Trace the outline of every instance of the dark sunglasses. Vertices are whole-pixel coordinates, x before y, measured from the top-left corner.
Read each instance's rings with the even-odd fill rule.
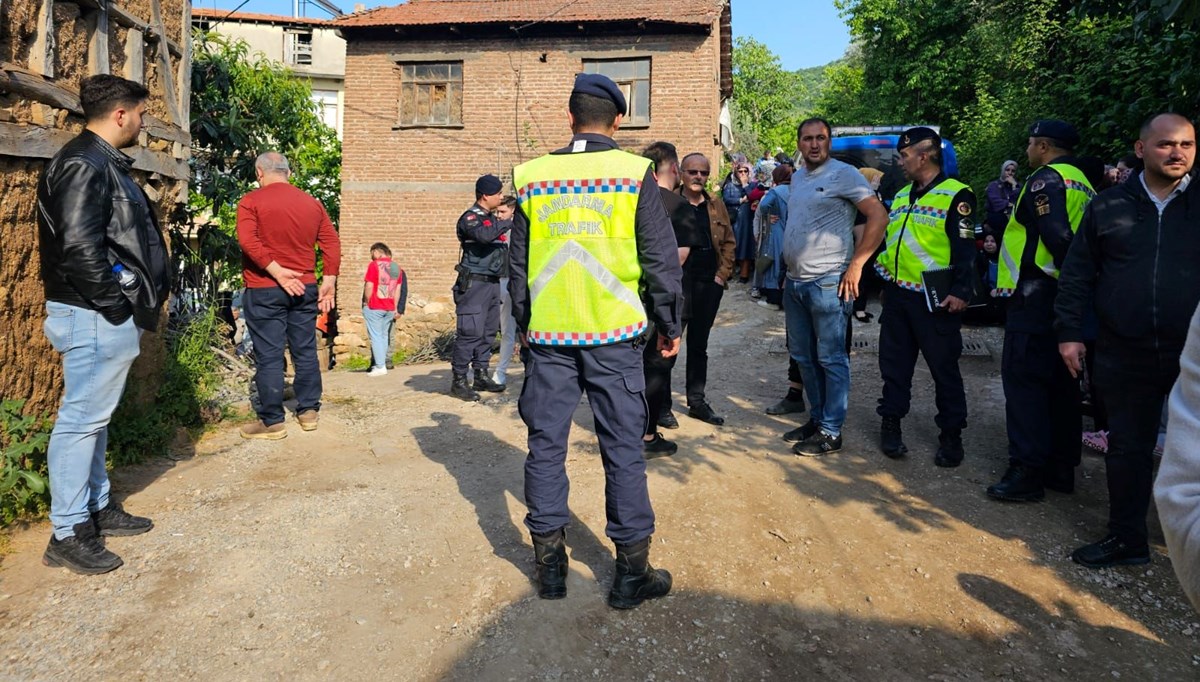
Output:
[[[738,171],[737,169],[737,174],[749,174],[750,171],[746,169],[739,169]]]

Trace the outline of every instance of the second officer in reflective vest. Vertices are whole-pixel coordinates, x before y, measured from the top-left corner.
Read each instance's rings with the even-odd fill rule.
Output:
[[[655,519],[648,493],[642,438],[648,420],[641,348],[650,321],[660,330],[657,343],[665,357],[678,352],[680,331],[681,272],[674,234],[647,159],[619,150],[612,138],[627,110],[625,99],[615,82],[598,74],[580,74],[569,99],[568,119],[573,135],[570,145],[513,169],[520,206],[513,225],[509,285],[519,336],[528,347],[525,378],[518,409],[528,429],[528,455],[525,467],[526,524],[533,538],[539,597],[556,600],[565,596],[567,567],[564,531],[569,519],[566,459],[572,417],[585,390],[594,416],[606,481],[607,536],[616,544],[616,571],[607,602],[614,608],[630,608],[670,592],[671,574],[649,565],[648,556]]]
[[[975,195],[967,185],[946,176],[942,170],[941,137],[927,126],[906,129],[897,143],[901,167],[911,183],[900,190],[893,199],[883,252],[876,259],[876,271],[889,283],[883,297],[879,351],[883,388],[877,412],[882,417],[881,448],[888,458],[902,458],[908,450],[902,439],[901,421],[910,409],[912,379],[919,351],[924,356],[935,384],[936,422],[940,432],[935,464],[942,467],[958,467],[964,456],[961,434],[967,423],[967,407],[959,363],[962,350],[961,319],[973,293]],[[940,270],[948,272],[949,287],[934,310],[927,308],[925,273]]]
[[[1074,126],[1061,120],[1038,120],[1031,125],[1026,156],[1035,171],[1024,184],[1003,235],[997,287],[1000,295],[1008,297],[1007,316],[1001,371],[1006,403],[1006,418],[1010,465],[1000,481],[986,489],[990,498],[1009,501],[1035,501],[1044,498],[1044,488],[1067,493],[1074,491],[1074,469],[1080,462],[1081,405],[1078,379],[1073,379],[1060,357],[1054,328],[1054,303],[1057,295],[1059,271],[1085,209],[1095,192],[1070,153],[1079,140]]]

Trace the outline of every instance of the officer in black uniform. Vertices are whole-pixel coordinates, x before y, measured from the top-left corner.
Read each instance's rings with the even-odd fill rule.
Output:
[[[1039,244],[1046,246],[1057,268],[1062,265],[1075,232],[1067,211],[1067,185],[1063,175],[1048,164],[1080,165],[1070,153],[1080,139],[1073,125],[1060,120],[1040,120],[1031,125],[1027,156],[1031,167],[1037,170],[1027,179],[1011,219],[1025,228],[1026,236],[1023,252],[1019,255],[1017,287],[1009,297],[1001,371],[1006,401],[1006,417],[1010,464],[1001,480],[987,489],[989,498],[1008,501],[1035,501],[1044,498],[1044,488],[1066,493],[1074,491],[1074,468],[1080,464],[1081,402],[1078,379],[1073,379],[1060,357],[1054,326],[1054,305],[1058,290],[1058,279],[1044,272],[1034,260]]]
[[[506,270],[508,255],[508,224],[494,219],[490,213],[503,203],[503,184],[494,174],[479,177],[475,186],[476,202],[458,219],[456,231],[461,244],[461,260],[455,267],[458,276],[452,290],[456,307],[456,337],[451,360],[453,375],[451,395],[466,401],[476,401],[481,398],[476,391],[502,392],[506,387],[491,380],[488,369],[493,341],[499,329],[501,300],[499,282]],[[474,366],[474,383],[468,382],[467,371]]]
[[[910,409],[912,380],[918,353],[924,356],[935,384],[936,424],[941,431],[934,464],[941,467],[957,467],[964,457],[960,432],[967,426],[967,404],[959,364],[962,348],[961,330],[962,314],[973,294],[973,270],[976,251],[974,237],[975,194],[965,186],[953,196],[945,217],[945,232],[949,242],[949,265],[953,271],[951,288],[941,310],[929,311],[924,293],[901,287],[876,262],[876,269],[888,283],[883,294],[878,358],[884,386],[876,413],[882,417],[881,448],[889,458],[902,458],[908,450],[902,439],[901,422]],[[897,145],[897,151],[913,148],[913,152],[900,158],[904,173],[912,185],[909,202],[915,203],[948,179],[941,167],[941,137],[929,127],[915,127],[904,131]],[[898,239],[894,253],[889,229],[887,251],[878,259],[887,259],[894,270],[899,268],[900,243]],[[893,216],[899,206],[892,204]]]
[[[564,543],[569,514],[567,499],[569,487],[565,466],[572,417],[586,389],[595,422],[606,478],[606,535],[616,544],[616,571],[607,602],[615,608],[634,608],[645,600],[666,595],[672,586],[669,572],[650,566],[648,556],[655,518],[648,494],[642,438],[648,420],[642,358],[645,336],[603,345],[557,345],[547,342],[530,342],[527,335],[532,316],[529,280],[530,219],[519,209],[513,222],[509,288],[519,337],[525,348],[526,374],[518,409],[528,428],[528,455],[525,467],[526,524],[534,542],[539,597],[549,600],[566,596],[567,557]],[[636,251],[641,270],[642,297],[649,322],[659,330],[657,346],[665,358],[678,352],[680,333],[681,268],[674,235],[651,169],[647,160],[635,206]],[[587,154],[619,149],[612,138],[628,108],[618,85],[600,74],[578,75],[568,104],[573,135],[570,145],[550,154],[577,156],[583,178],[593,177]],[[523,198],[528,188],[516,187]]]

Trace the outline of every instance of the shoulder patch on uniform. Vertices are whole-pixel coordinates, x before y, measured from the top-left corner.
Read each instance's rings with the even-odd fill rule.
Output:
[[[959,203],[956,208],[959,214],[963,216],[967,216],[971,215],[972,211],[971,207],[969,203],[964,201]]]
[[[1030,187],[1030,192],[1036,192],[1041,191],[1045,186],[1045,182],[1042,180],[1035,180]]]
[[[1034,197],[1034,201],[1035,205],[1040,207],[1048,204],[1049,200],[1048,195],[1044,194],[1040,194]]]
[[[970,229],[973,233],[974,229],[974,225],[968,218],[964,218],[959,221],[959,227],[965,229]]]
[[[1049,215],[1050,211],[1050,205],[1040,205],[1036,207],[1036,215],[1041,216]]]
[[[472,222],[479,220],[478,215],[473,212],[468,212],[464,217],[465,221]]]

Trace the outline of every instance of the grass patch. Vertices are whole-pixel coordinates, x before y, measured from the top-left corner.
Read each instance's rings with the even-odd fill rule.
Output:
[[[344,362],[339,363],[343,370],[348,371],[360,371],[369,369],[371,365],[371,361],[366,357],[356,353],[350,355]]]

